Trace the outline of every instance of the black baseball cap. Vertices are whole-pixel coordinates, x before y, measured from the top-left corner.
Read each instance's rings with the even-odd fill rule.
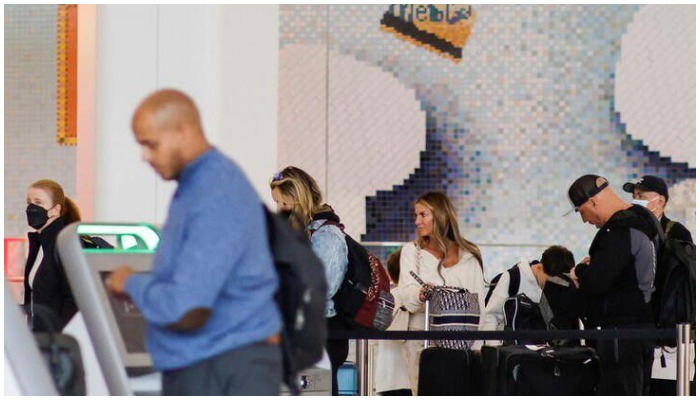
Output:
[[[570,187],[568,191],[568,197],[573,207],[571,210],[564,214],[565,216],[574,211],[578,211],[578,207],[599,193],[609,185],[607,179],[597,175],[590,174],[588,175],[584,175],[578,178]]]
[[[642,191],[647,192],[655,192],[665,197],[667,202],[669,198],[668,192],[668,188],[664,180],[658,177],[651,175],[646,175],[634,181],[625,183],[622,188],[626,192],[630,193],[634,193],[634,189],[637,188]]]

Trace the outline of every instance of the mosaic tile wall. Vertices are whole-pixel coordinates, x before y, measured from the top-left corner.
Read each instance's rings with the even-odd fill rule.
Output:
[[[473,5],[472,27],[458,61],[381,29],[381,20],[390,9],[389,5],[303,6],[284,5],[280,12],[279,167],[292,164],[306,169],[317,178],[329,201],[336,209],[352,234],[366,241],[404,242],[413,238],[412,204],[416,197],[427,190],[445,190],[456,204],[465,236],[482,246],[487,278],[523,258],[537,258],[546,245],[562,244],[570,248],[578,259],[584,257],[596,228],[582,224],[578,215],[560,217],[570,207],[564,193],[573,180],[584,173],[604,174],[618,189],[625,181],[651,173],[665,178],[672,189],[667,215],[684,223],[695,235],[695,6],[578,5],[574,6]]]
[[[34,181],[44,178],[54,179],[61,184],[68,195],[74,197],[76,188],[76,147],[59,146],[56,140],[56,71],[57,5],[4,5],[5,61],[5,76],[4,177],[5,237],[24,237],[28,229],[25,214],[26,203],[25,199],[27,187]]]

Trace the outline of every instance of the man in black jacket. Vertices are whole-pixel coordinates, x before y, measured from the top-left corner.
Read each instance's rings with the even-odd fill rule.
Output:
[[[667,237],[692,243],[693,241],[691,234],[688,229],[679,222],[670,220],[665,214],[665,208],[669,200],[668,188],[664,180],[655,176],[650,175],[646,175],[632,182],[628,182],[623,185],[623,190],[633,195],[633,203],[645,206],[658,218]]]
[[[570,276],[579,287],[585,303],[584,323],[588,329],[598,327],[604,329],[627,328],[654,328],[651,300],[653,292],[658,241],[653,215],[643,207],[625,202],[612,189],[605,178],[595,175],[584,175],[576,180],[569,189],[568,194],[570,201],[585,223],[591,223],[599,229],[589,249],[589,255],[571,271]],[[601,363],[601,380],[598,387],[598,395],[648,395],[654,345],[653,340],[625,340],[601,340],[595,344]]]
[[[691,234],[687,228],[677,221],[670,220],[665,214],[665,209],[669,199],[668,187],[663,179],[652,175],[646,175],[634,181],[623,184],[623,190],[633,195],[633,203],[645,206],[659,219],[667,239],[673,239],[690,243],[694,243]],[[658,347],[655,351],[655,357],[650,388],[650,396],[667,395],[671,396],[676,394],[676,380],[671,376],[675,376],[676,360],[675,350]],[[665,270],[664,260],[660,258],[657,273],[656,287],[663,287],[664,270]],[[691,382],[691,394],[695,393],[695,378]],[[670,371],[665,373],[660,371]]]

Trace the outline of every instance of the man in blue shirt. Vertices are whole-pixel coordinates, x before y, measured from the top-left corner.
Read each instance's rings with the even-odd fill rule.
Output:
[[[204,136],[197,107],[188,96],[176,90],[161,90],[147,97],[135,112],[132,123],[134,134],[143,151],[143,157],[164,180],[178,180],[178,186],[171,203],[151,273],[136,275],[129,266],[118,267],[108,278],[106,284],[112,295],[130,298],[148,321],[147,345],[156,369],[163,371],[163,395],[277,395],[281,384],[282,368],[280,342],[281,318],[274,299],[278,282],[269,248],[262,205],[254,189],[237,165],[208,143]]]

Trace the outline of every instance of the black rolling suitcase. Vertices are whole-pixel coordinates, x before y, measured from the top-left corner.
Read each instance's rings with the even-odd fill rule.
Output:
[[[470,395],[470,389],[472,386],[470,383],[470,353],[464,351],[434,347],[423,350],[420,357],[418,388],[418,396],[453,396]]]
[[[538,350],[531,350],[524,346],[483,346],[481,352],[483,367],[484,395],[557,395],[561,396],[570,395],[594,395],[600,376],[600,367],[599,360],[593,349],[586,347],[565,347],[559,348],[545,347]]]
[[[471,351],[467,351],[436,347],[428,347],[425,341],[425,349],[421,352],[419,364],[418,396],[459,396],[475,394],[472,379]],[[428,316],[429,302],[426,302],[426,331],[430,329]]]

